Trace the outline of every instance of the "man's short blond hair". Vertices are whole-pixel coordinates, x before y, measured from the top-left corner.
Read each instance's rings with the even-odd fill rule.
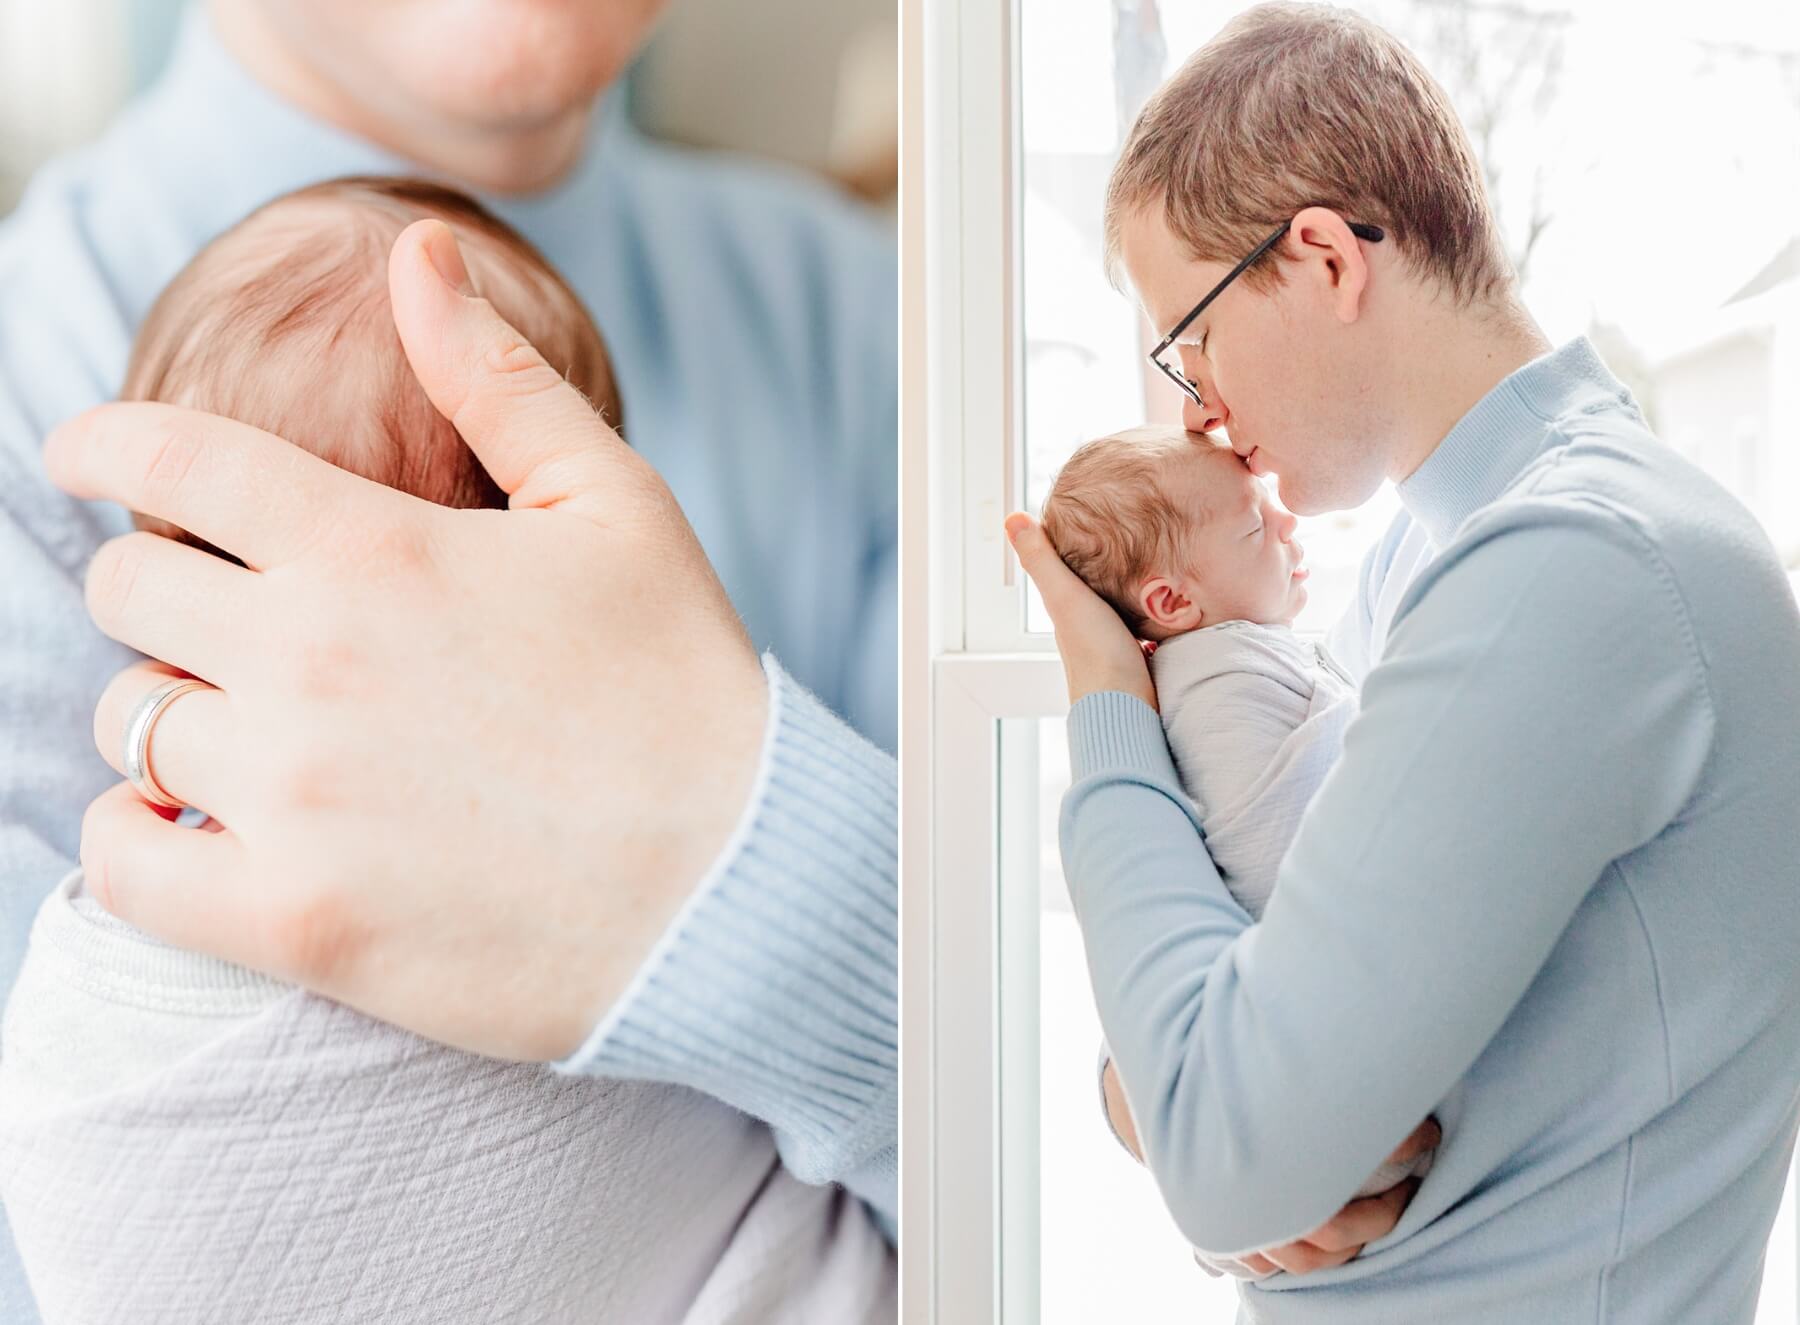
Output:
[[[1184,533],[1203,517],[1201,511],[1183,508],[1166,485],[1170,461],[1193,444],[1183,429],[1148,425],[1089,442],[1077,449],[1058,473],[1041,511],[1043,530],[1066,564],[1119,613],[1136,636],[1144,637],[1148,622],[1137,599],[1137,590],[1150,575],[1191,568],[1178,567]]]
[[[1310,205],[1331,208],[1350,221],[1380,226],[1417,273],[1434,279],[1463,303],[1493,299],[1514,277],[1493,215],[1481,166],[1446,94],[1407,46],[1373,22],[1349,10],[1314,4],[1268,3],[1241,13],[1189,59],[1149,100],[1136,121],[1109,180],[1104,223],[1108,267],[1117,282],[1121,226],[1146,206],[1160,206],[1165,224],[1198,261],[1235,264],[1279,225]],[[1279,263],[1258,262],[1243,278],[1264,292],[1281,282]]]

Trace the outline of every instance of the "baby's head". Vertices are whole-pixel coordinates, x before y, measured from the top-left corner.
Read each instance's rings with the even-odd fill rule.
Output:
[[[1084,444],[1062,467],[1043,506],[1041,523],[1066,564],[1117,610],[1139,639],[1159,640],[1231,619],[1289,625],[1306,602],[1302,548],[1292,538],[1296,522],[1227,445],[1174,427],[1144,426]]]
[[[505,507],[506,498],[449,422],[433,407],[407,361],[392,319],[387,276],[389,254],[401,231],[420,219],[439,218],[455,233],[474,287],[617,428],[622,412],[604,341],[578,297],[529,242],[470,197],[441,185],[401,178],[359,176],[309,186],[265,204],[207,245],[159,295],[138,333],[120,398],[159,401],[229,416],[270,432],[361,476],[450,507]],[[159,519],[137,515],[137,527],[204,547],[200,540]]]

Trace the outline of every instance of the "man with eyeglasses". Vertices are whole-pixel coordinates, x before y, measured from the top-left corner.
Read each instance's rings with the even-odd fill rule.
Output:
[[[1356,603],[1330,643],[1363,688],[1342,759],[1309,808],[1263,920],[1253,926],[1219,882],[1169,759],[1141,651],[1116,614],[1063,565],[1035,522],[1014,514],[1008,532],[1053,617],[1070,684],[1073,784],[1063,812],[1063,858],[1117,1075],[1109,1086],[1187,1240],[1264,1277],[1241,1286],[1251,1319],[1273,1322],[1751,1322],[1766,1243],[1800,1119],[1800,615],[1769,541],[1735,498],[1649,434],[1636,404],[1583,338],[1552,348],[1518,299],[1472,150],[1440,88],[1397,40],[1345,10],[1270,4],[1244,14],[1190,60],[1143,110],[1110,181],[1107,246],[1163,338],[1153,357],[1184,392],[1190,429],[1223,429],[1250,472],[1279,475],[1282,500],[1301,515],[1354,507],[1392,480],[1404,509],[1364,563]],[[1430,1115],[1443,1127],[1437,1159],[1424,1184],[1342,1208],[1360,1180]]]

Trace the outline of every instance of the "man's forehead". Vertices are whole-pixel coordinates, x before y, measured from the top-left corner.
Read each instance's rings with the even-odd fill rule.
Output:
[[[1145,205],[1129,215],[1119,227],[1119,253],[1137,304],[1153,326],[1164,332],[1183,317],[1227,271],[1224,265],[1194,261],[1185,243],[1169,229],[1160,206]]]

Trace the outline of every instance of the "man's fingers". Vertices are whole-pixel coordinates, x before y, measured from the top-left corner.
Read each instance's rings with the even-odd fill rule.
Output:
[[[1428,1116],[1395,1150],[1388,1158],[1388,1163],[1399,1164],[1409,1163],[1420,1155],[1437,1147],[1442,1142],[1442,1127],[1434,1117]]]
[[[1304,1274],[1342,1264],[1353,1258],[1361,1250],[1360,1245],[1343,1250],[1327,1251],[1307,1241],[1301,1241],[1266,1250],[1262,1254],[1268,1261],[1292,1274]]]
[[[401,234],[390,254],[389,285],[396,327],[411,365],[436,408],[451,421],[497,483],[512,497],[513,508],[596,503],[615,494],[620,465],[635,479],[648,468],[565,379],[475,289],[449,226],[434,219],[416,222]]]
[[[1360,1254],[1365,1245],[1387,1235],[1397,1224],[1420,1185],[1420,1179],[1411,1176],[1383,1193],[1349,1202],[1334,1217],[1301,1240],[1237,1258],[1238,1264],[1260,1275],[1280,1269],[1295,1274],[1304,1274],[1346,1263]],[[1405,1163],[1434,1148],[1442,1141],[1442,1130],[1435,1118],[1427,1117],[1389,1157],[1389,1163]]]
[[[1322,1226],[1307,1235],[1305,1241],[1326,1252],[1358,1249],[1392,1231],[1420,1184],[1418,1178],[1408,1178],[1384,1192],[1350,1202]]]
[[[1027,514],[1018,511],[1007,517],[1004,526],[1021,565],[1036,586],[1060,638],[1080,639],[1094,632],[1116,633],[1129,641],[1130,637],[1114,610],[1067,566],[1039,523]],[[1131,639],[1133,652],[1141,658],[1142,646]]]
[[[381,500],[400,500],[397,494],[341,469],[277,437],[236,421],[166,404],[135,402],[99,405],[59,425],[45,442],[44,464],[56,485],[80,498],[112,501],[138,512],[163,518],[261,570],[290,559],[333,530],[381,520],[376,511]]]
[[[1421,1183],[1418,1178],[1407,1178],[1387,1191],[1348,1203],[1330,1220],[1299,1241],[1263,1251],[1268,1261],[1293,1274],[1303,1274],[1346,1263],[1360,1254],[1365,1246],[1392,1231]],[[1413,1136],[1429,1135],[1422,1126]]]
[[[1005,520],[1005,529],[1023,567],[1036,585],[1052,621],[1072,701],[1099,690],[1118,690],[1137,695],[1154,708],[1156,699],[1143,649],[1117,612],[1065,564],[1039,523],[1020,511]]]
[[[1023,512],[1016,512],[1006,518],[1005,528],[1022,567],[1036,586],[1053,620],[1061,624],[1059,612],[1066,613],[1094,594],[1067,566],[1037,521]]]
[[[249,964],[255,948],[249,939],[261,931],[247,904],[254,899],[241,888],[239,844],[230,832],[202,832],[165,821],[125,783],[119,783],[92,802],[84,818],[80,851],[86,889],[110,912],[138,928],[178,945]]]
[[[227,801],[235,775],[223,758],[230,727],[230,702],[223,691],[212,688],[184,692],[165,705],[153,725],[146,762],[154,780],[168,795],[231,822],[231,808]],[[98,751],[117,772],[124,774],[126,726],[140,701],[156,687],[183,673],[161,662],[144,661],[124,669],[109,682],[96,708],[94,730]]]
[[[102,543],[90,562],[85,583],[87,610],[102,633],[138,651],[223,685],[241,659],[241,627],[257,580],[254,574],[208,552],[140,530]]]

